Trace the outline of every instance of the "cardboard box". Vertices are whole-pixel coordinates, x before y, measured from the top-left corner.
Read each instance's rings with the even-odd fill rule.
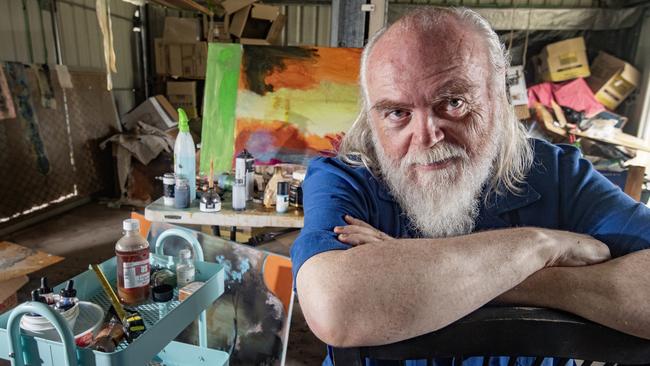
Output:
[[[155,39],[154,43],[155,51],[155,57],[156,73],[162,75],[166,75],[191,79],[204,79],[207,65],[207,42],[183,43],[167,43],[160,39]]]
[[[199,20],[200,19],[194,18],[165,17],[164,23],[163,40],[166,43],[193,43],[201,41],[201,28]]]
[[[189,118],[195,118],[198,116],[197,101],[197,83],[194,81],[167,81],[167,98],[174,108],[183,108],[187,114]]]
[[[613,56],[601,51],[592,64],[592,74],[587,81],[597,100],[610,110],[614,110],[640,83],[640,72],[630,64]]]
[[[162,75],[167,75],[167,55],[166,46],[162,38],[156,38],[154,41],[154,45],[155,69],[156,73]]]
[[[241,44],[266,45],[277,44],[286,19],[281,13],[279,7],[275,6],[261,4],[247,5],[234,13],[230,22],[228,30],[232,35],[239,38]]]
[[[164,96],[160,95],[156,95],[147,99],[147,100],[122,117],[122,122],[126,130],[131,130],[136,127],[138,121],[148,124],[164,131],[177,125],[178,123],[178,114],[174,108]]]
[[[258,0],[224,0],[221,4],[222,8],[223,7],[226,14],[232,14],[237,11],[249,5],[251,5],[257,1]]]
[[[535,58],[536,68],[542,80],[557,82],[583,77],[588,77],[590,73],[589,65],[586,52],[586,46],[582,37],[577,37],[550,44],[546,46],[539,55]]]

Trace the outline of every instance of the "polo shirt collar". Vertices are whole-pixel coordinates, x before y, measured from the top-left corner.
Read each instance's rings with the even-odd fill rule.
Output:
[[[490,193],[486,203],[485,202],[487,212],[494,216],[498,216],[510,211],[513,211],[529,205],[539,200],[541,196],[531,185],[525,182],[520,187],[520,191],[516,192],[511,192],[510,190],[502,189],[503,193]]]

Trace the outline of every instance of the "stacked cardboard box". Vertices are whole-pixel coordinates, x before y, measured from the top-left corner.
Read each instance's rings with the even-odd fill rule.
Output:
[[[226,0],[221,4],[225,11],[225,30],[238,39],[240,44],[259,45],[270,45],[279,44],[280,40],[280,36],[286,20],[285,15],[281,14],[280,8],[276,6],[261,4],[254,0]]]
[[[183,108],[187,114],[189,118],[194,118],[198,117],[197,98],[197,81],[167,81],[167,97],[169,101],[174,108]]]
[[[640,72],[630,64],[604,52],[600,52],[592,64],[592,75],[586,80],[594,93],[597,100],[612,111],[640,84]]]
[[[540,54],[535,57],[535,62],[537,75],[541,75],[541,79],[545,81],[559,82],[574,79],[580,77],[588,77],[590,72],[585,43],[583,37],[578,37],[549,44],[545,47]]]
[[[163,37],[154,40],[155,62],[157,74],[192,79],[204,79],[205,75],[207,56],[207,43],[199,41],[202,37],[202,31],[198,19],[194,18],[186,18],[166,17],[165,22]]]

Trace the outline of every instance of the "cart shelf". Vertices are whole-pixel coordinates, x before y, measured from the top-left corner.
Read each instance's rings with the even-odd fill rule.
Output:
[[[204,282],[203,286],[182,302],[178,301],[177,290],[166,315],[160,319],[158,303],[149,302],[135,307],[142,316],[148,329],[131,344],[123,342],[115,352],[107,353],[75,347],[72,339],[72,333],[58,313],[43,304],[31,302],[27,302],[0,316],[0,358],[11,360],[13,365],[30,365],[49,366],[70,365],[97,366],[120,365],[147,365],[153,360],[164,365],[228,365],[229,354],[225,352],[173,341],[177,335],[224,293],[224,269],[220,264],[196,261],[196,280]],[[26,312],[37,312],[51,320],[62,336],[63,341],[56,341],[20,334],[20,317]],[[79,300],[95,302],[106,311],[111,306],[93,270],[89,270],[73,278]],[[113,258],[99,265],[114,287],[116,279],[116,262]],[[55,287],[57,292],[66,284]]]

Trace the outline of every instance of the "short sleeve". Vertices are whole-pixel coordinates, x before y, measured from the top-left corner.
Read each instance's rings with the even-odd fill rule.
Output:
[[[316,158],[310,163],[303,186],[303,192],[304,226],[291,248],[291,256],[294,279],[297,278],[297,274],[303,263],[313,256],[331,250],[344,250],[351,247],[339,241],[333,231],[334,227],[347,225],[343,218],[347,214],[368,222],[368,200],[363,178],[350,168],[346,169],[340,161],[330,158]]]
[[[592,164],[585,159],[581,158],[579,150],[572,147],[563,147],[564,151],[559,158],[560,202],[562,221],[567,224],[565,229],[572,231],[586,233],[607,244],[613,257],[617,257],[640,250],[650,248],[650,208],[632,199],[618,187],[593,168]]]

